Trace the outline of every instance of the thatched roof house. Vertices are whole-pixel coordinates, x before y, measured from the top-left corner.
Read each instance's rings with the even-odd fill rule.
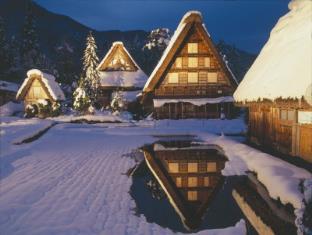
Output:
[[[208,118],[219,118],[223,108],[226,116],[230,116],[231,112],[230,106],[224,104],[233,102],[232,94],[237,86],[237,83],[227,64],[220,55],[213,43],[203,21],[201,13],[196,11],[190,11],[184,15],[169,44],[151,75],[145,85],[143,90],[145,97],[151,97],[153,101],[154,112],[158,118],[187,118],[191,117]]]
[[[281,17],[271,32],[270,37],[252,66],[245,76],[234,94],[235,99],[239,104],[249,108],[249,134],[251,141],[265,146],[269,148],[273,148],[285,153],[302,157],[309,161],[312,161],[312,71],[311,67],[312,63],[312,43],[311,39],[312,31],[312,10],[310,1],[306,1],[292,0],[289,5],[290,10],[285,16]]]
[[[52,104],[56,102],[65,100],[65,96],[59,85],[55,80],[55,76],[45,73],[44,73],[37,69],[32,69],[27,72],[27,77],[19,89],[16,95],[16,100],[24,100],[25,107],[29,104],[37,104],[41,100],[49,100]]]

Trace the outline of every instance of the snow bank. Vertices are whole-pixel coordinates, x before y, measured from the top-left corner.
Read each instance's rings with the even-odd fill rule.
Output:
[[[121,93],[123,97],[127,102],[131,102],[135,101],[140,94],[141,94],[141,90],[136,90],[138,91],[121,91]]]
[[[1,106],[0,107],[0,117],[7,116],[12,116],[14,113],[21,112],[24,110],[23,104],[21,103],[10,102],[12,101],[9,102]]]
[[[154,107],[160,107],[167,103],[177,103],[181,102],[190,103],[194,105],[199,106],[207,104],[212,104],[229,102],[233,102],[234,100],[232,96],[223,96],[225,97],[211,98],[207,98],[189,99],[153,99],[154,105]]]
[[[124,118],[124,116],[120,115],[114,115],[110,113],[106,112],[107,113],[98,113],[95,115],[82,115],[78,116],[72,115],[64,115],[56,117],[51,118],[47,118],[49,119],[61,123],[80,122],[99,123],[116,123],[129,122],[129,120]]]
[[[43,82],[49,93],[55,101],[61,100],[65,100],[65,96],[59,85],[55,80],[55,78],[54,76],[50,74],[44,73],[37,69],[32,69],[27,72],[27,77],[22,84],[17,93],[16,98],[19,99],[23,97],[20,97],[22,92],[23,92],[32,80],[31,78],[33,74],[34,75],[39,76],[42,82]]]
[[[252,66],[247,73],[234,94],[235,101],[254,101],[260,98],[264,98],[273,100],[280,97],[285,98],[300,98],[304,95],[306,100],[312,104],[312,71],[311,67],[312,61],[312,42],[311,38],[312,30],[312,2],[308,0],[292,0],[289,5],[290,10],[285,16],[281,17],[271,32],[270,37]]]

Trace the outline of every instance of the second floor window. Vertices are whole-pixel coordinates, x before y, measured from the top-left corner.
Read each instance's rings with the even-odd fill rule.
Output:
[[[188,43],[188,53],[198,53],[198,43]]]

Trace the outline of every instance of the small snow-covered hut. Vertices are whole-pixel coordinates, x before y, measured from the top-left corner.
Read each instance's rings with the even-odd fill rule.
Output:
[[[125,99],[127,99],[126,101],[130,102],[136,99],[136,95],[140,93],[143,87],[147,80],[147,76],[138,65],[132,57],[125,47],[122,42],[116,41],[118,42],[114,42],[109,50],[98,66],[98,70],[100,74],[100,87],[99,102],[103,104],[103,106],[109,104],[113,92],[117,90],[122,91]]]
[[[28,105],[37,105],[43,100],[48,100],[52,104],[61,101],[65,100],[64,94],[59,85],[55,80],[55,76],[45,73],[44,73],[37,69],[32,69],[27,72],[27,77],[19,89],[16,95],[16,100],[23,100],[25,105],[25,109]]]
[[[201,13],[196,11],[190,11],[185,14],[169,43],[161,58],[144,87],[143,92],[144,102],[153,107],[155,117],[160,119],[165,118],[220,118],[222,114],[228,117],[232,117],[233,103],[233,93],[237,86],[237,83],[227,64],[220,55],[213,43],[203,21]]]
[[[285,16],[281,17],[271,32],[270,37],[257,58],[234,93],[234,97],[237,103],[249,108],[249,136],[251,141],[269,148],[275,149],[281,152],[295,156],[300,156],[308,161],[312,162],[312,58],[312,43],[311,39],[312,31],[312,9],[310,1],[292,0],[289,5],[290,10]]]

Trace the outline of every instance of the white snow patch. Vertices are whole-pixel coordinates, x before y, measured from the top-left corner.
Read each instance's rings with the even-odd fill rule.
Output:
[[[11,101],[1,106],[0,107],[0,117],[7,116],[11,116],[15,113],[17,112],[21,112],[25,109],[24,108],[22,103],[16,103]]]
[[[223,96],[225,97],[210,98],[206,98],[188,99],[153,99],[154,105],[154,107],[160,107],[167,103],[180,103],[178,102],[190,103],[194,105],[199,106],[207,104],[212,104],[229,102],[233,102],[234,100],[232,96]]]
[[[17,92],[18,88],[18,84],[14,83],[1,80],[0,81],[0,90],[4,90],[8,91]]]

